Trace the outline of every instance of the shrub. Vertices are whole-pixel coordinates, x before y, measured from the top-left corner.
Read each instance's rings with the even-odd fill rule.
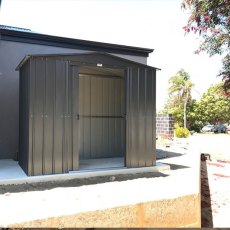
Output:
[[[175,130],[175,136],[178,138],[187,138],[188,137],[190,133],[188,129],[181,127],[177,127]]]

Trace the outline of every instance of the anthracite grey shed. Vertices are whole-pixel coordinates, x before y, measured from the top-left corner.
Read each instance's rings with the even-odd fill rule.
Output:
[[[86,54],[38,55],[26,56],[17,68],[20,72],[20,94],[19,149],[19,164],[28,175],[39,175],[63,173],[79,169],[80,159],[94,159],[120,157],[124,157],[124,167],[145,167],[155,165],[156,160],[155,143],[155,115],[156,85],[156,68],[121,58],[105,53],[88,53]]]

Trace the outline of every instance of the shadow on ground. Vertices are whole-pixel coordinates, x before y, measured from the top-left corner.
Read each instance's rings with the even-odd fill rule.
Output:
[[[179,157],[185,154],[183,153],[175,152],[170,149],[164,150],[157,148],[156,151],[157,159],[163,159],[168,158]]]
[[[158,149],[157,149],[156,153],[157,151],[157,159],[159,163],[160,161],[160,159],[166,159],[175,157],[179,157],[185,154],[186,153],[180,153],[172,151],[170,148],[168,150]],[[168,165],[169,165],[171,170],[176,170],[181,169],[190,168],[190,167],[183,165],[172,164],[167,162],[165,163]]]
[[[31,191],[41,191],[48,190],[56,188],[65,187],[81,187],[79,186],[98,184],[111,182],[115,181],[122,182],[120,181],[132,180],[142,178],[151,178],[162,177],[166,177],[169,175],[159,172],[149,172],[147,173],[129,174],[125,174],[113,176],[103,176],[87,178],[79,178],[63,181],[44,182],[34,183],[30,183],[14,185],[0,185],[0,194],[11,193],[15,193]]]
[[[189,166],[181,165],[167,163],[167,165],[169,165],[171,170],[176,170],[180,169],[191,168]]]

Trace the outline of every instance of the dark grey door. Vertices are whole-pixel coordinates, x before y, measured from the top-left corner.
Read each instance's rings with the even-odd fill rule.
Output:
[[[124,77],[114,76],[105,76],[94,74],[93,75],[87,74],[79,74],[79,101],[80,135],[80,158],[83,159],[104,158],[111,157],[124,157],[125,153],[125,84]]]
[[[156,98],[156,70],[150,68],[136,67],[128,68],[127,75],[127,128],[126,130],[127,134],[126,165],[128,167],[141,167],[152,166],[156,161],[155,130]]]

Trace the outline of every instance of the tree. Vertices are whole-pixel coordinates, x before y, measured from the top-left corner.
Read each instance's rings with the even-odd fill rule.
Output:
[[[207,123],[213,124],[230,123],[230,98],[224,95],[223,94],[223,83],[218,84],[210,86],[205,94],[204,93],[199,103],[199,105],[197,111],[196,110],[198,120]]]
[[[188,20],[187,25],[183,27],[186,33],[194,32],[195,33],[199,32],[200,36],[202,37],[202,41],[199,48],[195,53],[199,53],[205,50],[211,56],[215,54],[220,54],[224,55],[223,64],[222,68],[220,71],[219,76],[222,76],[224,83],[225,94],[230,97],[230,48],[229,50],[230,42],[230,0],[183,0],[182,5],[183,9],[189,10],[190,16]]]
[[[199,101],[193,99],[189,104],[187,111],[187,117],[189,130],[192,130],[196,132],[199,132],[201,129],[206,123],[202,118],[199,112]]]
[[[178,71],[176,75],[172,76],[169,80],[169,84],[170,84],[168,91],[169,91],[169,97],[174,98],[174,109],[179,108],[181,107],[181,103],[183,103],[183,114],[184,128],[187,128],[187,108],[188,102],[191,97],[191,89],[193,86],[192,82],[190,81],[190,77],[188,73],[183,69],[182,69]]]

